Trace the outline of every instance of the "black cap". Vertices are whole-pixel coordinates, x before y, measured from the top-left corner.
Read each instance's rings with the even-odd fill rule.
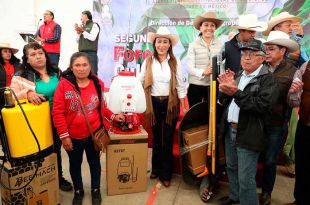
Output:
[[[265,53],[265,47],[263,43],[259,40],[255,39],[253,39],[248,42],[244,44],[240,47],[240,50],[244,50],[247,49],[257,51],[261,51]]]

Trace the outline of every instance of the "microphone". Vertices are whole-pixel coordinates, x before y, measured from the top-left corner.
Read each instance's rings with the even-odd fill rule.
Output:
[[[42,18],[40,18],[37,23],[36,28],[35,34],[32,36],[30,36],[31,39],[36,42],[40,43],[41,42],[37,41],[36,37],[38,33],[39,35],[39,25],[42,20]]]
[[[37,23],[37,29],[36,29],[38,32],[39,25],[42,20],[42,19],[41,17]]]

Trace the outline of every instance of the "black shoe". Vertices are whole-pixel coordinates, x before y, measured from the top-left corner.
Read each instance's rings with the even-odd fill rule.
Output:
[[[228,197],[224,197],[220,199],[220,201],[219,205],[229,205],[238,204],[241,202],[237,201],[231,199],[227,196]]]
[[[92,205],[100,205],[102,201],[100,190],[101,189],[94,189],[94,191],[93,189],[91,193],[92,199]]]
[[[260,205],[270,205],[271,203],[271,195],[269,193],[263,192],[260,196],[260,200],[259,198]]]
[[[74,194],[74,199],[73,197],[72,205],[82,205],[83,200],[84,196],[84,191],[82,190],[76,190]]]
[[[72,184],[63,177],[62,176],[59,180],[59,186],[62,191],[71,191],[73,189]]]
[[[158,174],[152,173],[151,172],[150,179],[154,179],[158,178]]]

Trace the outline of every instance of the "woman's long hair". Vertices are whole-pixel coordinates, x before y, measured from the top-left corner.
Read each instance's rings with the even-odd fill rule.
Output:
[[[79,91],[79,88],[77,82],[76,83],[76,78],[72,70],[73,63],[74,63],[77,58],[81,57],[85,57],[90,65],[92,67],[91,60],[88,54],[84,52],[76,52],[71,56],[70,61],[69,67],[62,73],[62,77],[71,79],[77,91]],[[89,79],[93,79],[94,80],[93,74],[91,70],[88,76]]]
[[[13,53],[11,49],[10,48],[11,52],[11,57],[9,61],[9,63],[13,65],[18,64],[19,64],[20,60],[20,59],[17,58]],[[5,63],[3,58],[2,55],[2,50],[5,48],[0,48],[0,64],[3,65],[5,64],[3,63]]]
[[[23,53],[22,60],[21,68],[23,71],[21,75],[22,77],[26,77],[27,70],[30,70],[34,72],[36,76],[36,78],[40,79],[40,73],[33,68],[27,61],[28,61],[27,53],[29,49],[33,49],[35,50],[42,49],[45,55],[46,61],[46,67],[48,75],[51,76],[55,74],[59,75],[60,71],[60,69],[53,66],[47,53],[43,46],[36,42],[31,42],[33,43],[26,44],[23,49]]]
[[[171,71],[176,73],[177,65],[177,61],[173,53],[171,42],[171,41],[169,38],[170,46],[168,50],[168,53],[170,57],[169,61],[168,62],[168,63],[170,67]],[[155,44],[157,38],[156,37],[153,43],[154,52],[153,54],[154,58],[158,60],[159,61],[158,53],[156,49]]]

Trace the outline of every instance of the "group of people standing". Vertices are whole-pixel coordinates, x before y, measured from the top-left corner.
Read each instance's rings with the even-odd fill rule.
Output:
[[[48,10],[44,12],[44,23],[39,29],[36,35],[37,42],[30,43],[24,46],[23,50],[22,63],[13,55],[19,51],[8,43],[0,43],[0,61],[1,87],[10,87],[16,94],[19,99],[28,99],[29,103],[39,105],[48,100],[51,109],[54,146],[54,152],[57,153],[57,161],[59,177],[59,186],[62,191],[71,191],[74,187],[74,196],[72,204],[77,205],[82,204],[84,195],[84,191],[82,179],[81,166],[83,159],[83,152],[85,150],[90,169],[91,177],[91,188],[92,204],[97,205],[101,204],[100,179],[101,175],[100,154],[95,149],[88,129],[86,120],[81,108],[83,106],[93,131],[98,130],[102,125],[100,119],[106,118],[110,121],[115,121],[122,122],[125,117],[121,114],[113,114],[106,106],[103,95],[104,87],[104,83],[96,76],[98,68],[94,71],[91,70],[97,67],[96,53],[98,41],[93,42],[90,36],[94,36],[98,39],[99,29],[93,29],[92,25],[98,25],[92,22],[92,17],[89,11],[82,12],[82,26],[76,26],[76,30],[78,34],[79,50],[84,51],[74,53],[71,57],[68,69],[62,72],[58,67],[60,52],[60,45],[61,27],[53,21],[54,17],[54,13]],[[69,165],[70,173],[73,185],[63,177],[62,167],[61,148],[62,144],[69,157]],[[1,92],[1,110],[4,105],[4,99],[3,92]],[[1,132],[5,134],[5,128],[1,119]],[[91,24],[89,28],[85,25]]]
[[[207,102],[210,83],[209,77],[211,73],[211,58],[216,55],[220,56],[225,62],[225,71],[218,76],[219,94],[218,102],[223,109],[221,129],[225,143],[226,168],[230,187],[229,194],[221,200],[220,205],[228,205],[237,203],[254,205],[255,204],[267,205],[271,204],[271,196],[275,182],[276,174],[276,166],[278,157],[286,138],[285,133],[287,126],[290,101],[292,96],[298,96],[294,105],[298,106],[300,102],[307,101],[306,80],[304,76],[308,61],[298,70],[301,64],[309,60],[307,56],[301,55],[302,49],[295,39],[302,37],[300,26],[301,19],[292,15],[287,12],[283,12],[271,18],[268,23],[260,22],[254,14],[240,15],[238,25],[232,27],[239,31],[234,37],[223,45],[215,38],[214,32],[222,22],[212,11],[195,18],[194,27],[201,32],[197,40],[189,46],[188,55],[189,82],[188,97],[190,106],[203,100]],[[307,193],[310,193],[305,184],[309,177],[305,174],[306,163],[298,152],[305,155],[306,149],[304,144],[298,143],[299,148],[296,152],[296,180],[294,196],[296,200],[293,204],[309,204]],[[306,138],[301,132],[308,129],[309,114],[305,104],[301,104],[304,108],[300,110],[303,119],[299,119],[296,135],[296,143]],[[263,168],[262,190],[258,200],[256,190],[256,178],[258,158],[262,158]],[[263,32],[262,34],[268,36],[264,42],[255,39],[256,32]],[[206,201],[207,190],[202,188],[201,193],[202,200]],[[298,25],[299,29],[292,33],[292,24]],[[299,35],[291,35],[298,31]],[[301,98],[301,89],[303,93]]]
[[[266,205],[271,204],[271,197],[276,175],[276,162],[283,143],[289,105],[300,106],[300,116],[296,133],[296,180],[294,196],[298,205],[310,204],[307,196],[309,192],[309,167],[304,157],[310,154],[305,145],[309,144],[306,134],[309,129],[309,74],[310,62],[303,58],[302,50],[292,36],[291,23],[301,23],[301,19],[284,12],[272,17],[268,23],[260,22],[254,14],[241,15],[235,28],[240,32],[223,45],[220,40],[215,37],[214,33],[224,22],[213,12],[208,12],[195,18],[193,25],[199,32],[198,38],[189,45],[188,56],[189,85],[188,90],[182,77],[181,63],[174,55],[173,48],[178,42],[179,38],[164,27],[160,27],[156,33],[150,32],[148,38],[154,49],[154,54],[143,62],[138,77],[143,85],[145,92],[147,107],[145,114],[147,122],[152,128],[153,143],[151,179],[159,178],[165,187],[170,187],[172,177],[173,143],[175,129],[181,108],[183,113],[187,112],[185,100],[187,95],[190,107],[202,101],[209,101],[211,66],[212,57],[219,54],[225,62],[225,68],[218,77],[219,89],[219,104],[223,107],[222,130],[225,146],[226,163],[230,189],[228,195],[219,204],[226,205],[237,203],[253,205],[257,204]],[[32,103],[38,105],[45,101],[49,101],[53,122],[53,132],[55,152],[57,153],[60,188],[69,192],[73,186],[62,176],[62,170],[60,149],[62,144],[69,157],[70,173],[74,189],[73,204],[82,204],[84,193],[81,170],[84,149],[90,167],[92,196],[93,204],[101,204],[100,184],[101,170],[99,154],[94,148],[82,109],[84,106],[93,132],[102,126],[100,119],[104,117],[111,121],[124,121],[124,116],[120,114],[115,115],[106,107],[103,96],[104,84],[96,75],[98,71],[97,62],[98,35],[101,27],[92,21],[92,14],[88,11],[82,12],[82,26],[75,25],[75,29],[78,35],[79,51],[71,56],[69,67],[63,73],[58,67],[60,48],[61,27],[53,21],[54,13],[47,10],[44,14],[44,24],[38,29],[37,38],[41,43],[29,43],[23,48],[22,65],[14,55],[18,50],[7,44],[0,44],[1,57],[0,61],[1,87],[10,85],[20,98],[26,98]],[[262,194],[257,198],[255,177],[257,170],[256,166],[261,155],[264,164]],[[256,31],[268,36],[266,42],[255,39]],[[200,197],[205,200],[205,193],[203,188]],[[295,68],[304,62],[300,69]]]
[[[161,28],[155,34],[151,33],[148,37],[154,48],[154,56],[148,59],[143,63],[139,77],[144,86],[147,100],[146,120],[152,125],[153,141],[152,170],[150,178],[154,179],[158,177],[166,187],[170,186],[172,165],[172,146],[175,126],[178,114],[173,116],[171,112],[176,104],[174,98],[180,102],[181,108],[185,113],[184,99],[187,94],[190,107],[201,101],[208,101],[210,88],[211,58],[216,55],[220,55],[225,62],[225,71],[218,76],[219,89],[219,103],[223,107],[222,124],[222,131],[225,142],[225,151],[227,171],[230,188],[229,195],[221,200],[220,204],[227,205],[236,203],[269,205],[276,177],[276,166],[279,153],[286,138],[285,134],[290,110],[288,98],[297,92],[301,92],[305,82],[303,77],[299,77],[299,82],[294,76],[305,71],[306,63],[301,70],[297,70],[299,65],[309,60],[300,54],[302,49],[292,34],[291,24],[300,24],[301,19],[285,12],[271,18],[268,23],[258,21],[257,16],[253,14],[241,15],[237,25],[233,27],[239,31],[234,37],[223,45],[214,35],[215,30],[224,22],[211,11],[201,16],[196,17],[193,25],[200,32],[198,37],[188,48],[188,59],[189,85],[188,90],[184,89],[184,83],[179,80],[180,64],[175,65],[171,49],[175,44],[176,36]],[[295,204],[308,204],[306,193],[310,189],[300,188],[307,178],[304,171],[297,167],[306,167],[306,162],[301,159],[296,150],[296,167]],[[256,182],[257,164],[261,157],[263,165],[263,174],[262,191],[258,199],[256,191]],[[260,32],[269,37],[263,42],[255,38],[256,32]],[[307,120],[304,125],[299,122],[298,128],[307,129]],[[205,202],[206,194],[202,188],[201,197]],[[303,99],[299,94],[298,103]],[[304,107],[301,112],[308,114]],[[303,147],[300,151],[305,152],[307,148]],[[303,88],[303,96],[308,95]],[[172,115],[176,121],[170,121]],[[175,85],[174,91],[170,89]]]

